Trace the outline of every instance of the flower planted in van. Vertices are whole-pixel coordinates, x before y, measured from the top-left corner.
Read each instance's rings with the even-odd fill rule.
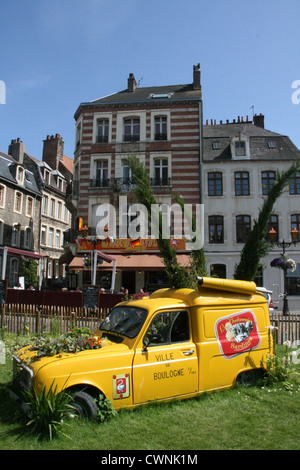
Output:
[[[51,338],[45,335],[35,338],[30,347],[30,351],[36,351],[37,353],[33,360],[41,357],[52,356],[64,353],[76,353],[85,350],[94,349],[98,349],[102,347],[102,340],[97,336],[95,336],[89,328],[84,327],[82,328],[74,328],[56,338]]]

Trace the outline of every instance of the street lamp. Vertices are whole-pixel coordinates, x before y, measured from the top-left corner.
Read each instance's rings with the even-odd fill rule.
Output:
[[[286,242],[283,238],[282,242],[275,242],[276,237],[277,233],[275,229],[272,227],[269,231],[269,238],[272,244],[276,244],[277,246],[283,250],[281,256],[283,256],[284,257],[286,249],[290,247],[293,243],[295,245],[300,241],[299,238],[299,231],[295,226],[291,231],[291,237],[292,241],[290,242]],[[287,269],[285,267],[284,270],[284,283],[283,304],[283,315],[286,316],[289,310],[288,304],[286,282],[286,273]]]

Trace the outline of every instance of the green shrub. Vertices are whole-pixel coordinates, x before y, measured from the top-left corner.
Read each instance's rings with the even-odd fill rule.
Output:
[[[38,395],[33,392],[28,390],[23,393],[23,398],[30,408],[30,420],[26,423],[31,429],[34,434],[38,434],[40,437],[49,438],[50,440],[60,432],[62,432],[62,428],[68,409],[71,410],[74,408],[70,405],[72,399],[71,395],[64,389],[58,394],[56,394],[57,386],[54,387],[54,380],[47,392],[44,385],[43,386],[40,394]]]
[[[97,420],[101,422],[103,422],[108,420],[117,415],[117,413],[113,407],[112,402],[112,401],[106,398],[101,394],[100,394],[98,399],[96,399],[96,403],[98,407]]]

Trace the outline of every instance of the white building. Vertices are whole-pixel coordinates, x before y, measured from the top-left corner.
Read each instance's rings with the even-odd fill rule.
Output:
[[[255,115],[252,122],[240,118],[236,121],[217,124],[213,121],[203,126],[203,176],[205,219],[205,241],[204,246],[208,272],[214,272],[222,277],[232,278],[236,265],[240,259],[240,255],[247,232],[252,227],[269,187],[273,184],[277,171],[287,170],[300,155],[299,151],[288,137],[264,129],[264,115]],[[295,226],[300,232],[300,172],[298,172],[283,195],[276,201],[269,225],[269,229],[274,228],[277,233],[277,241],[291,242],[291,231]],[[300,310],[300,243],[286,248],[286,256],[297,262],[297,268],[295,272],[287,271],[287,288],[290,310]],[[283,271],[270,266],[270,262],[283,252],[275,243],[274,247],[266,258],[262,260],[261,278],[257,282],[271,290],[274,283],[278,285],[282,293],[284,289]]]

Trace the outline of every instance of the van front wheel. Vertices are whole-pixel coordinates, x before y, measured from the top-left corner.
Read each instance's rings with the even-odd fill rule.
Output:
[[[97,415],[98,408],[93,397],[88,393],[81,391],[77,391],[79,392],[74,393],[73,397],[71,401],[72,410],[71,414],[73,414],[78,417],[83,418],[91,419]]]

